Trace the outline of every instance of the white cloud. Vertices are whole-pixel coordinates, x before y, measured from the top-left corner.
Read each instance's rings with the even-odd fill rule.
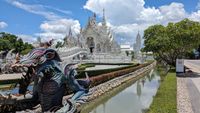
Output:
[[[143,0],[125,0],[127,1],[121,0],[88,0],[84,8],[96,13],[101,16],[102,16],[102,10],[105,9],[106,15],[106,17],[110,23],[115,25],[128,24],[135,22],[137,17],[139,16],[141,11],[143,10],[144,2]]]
[[[162,22],[165,23],[172,22],[176,22],[188,17],[188,15],[185,10],[184,7],[185,6],[181,3],[177,3],[173,2],[169,5],[166,5],[162,6],[159,8],[161,13],[163,16]]]
[[[161,22],[162,18],[163,20],[163,16],[160,11],[160,10],[155,8],[155,7],[150,8],[150,7],[146,8],[143,8],[143,9],[140,14],[139,18],[137,19],[138,21],[138,23],[145,23],[143,22],[148,23],[156,23]]]
[[[181,20],[185,18],[195,18],[196,20],[200,20],[200,11],[189,14],[185,11],[184,7],[185,6],[181,3],[172,2],[171,4],[161,6],[157,8],[153,7],[145,7],[145,1],[143,0],[125,0],[127,1],[121,0],[88,0],[84,6],[84,8],[91,11],[96,13],[99,17],[102,17],[102,9],[105,8],[106,12],[106,16],[107,20],[111,25],[114,32],[118,38],[121,37],[127,38],[127,41],[132,41],[136,36],[139,30],[142,35],[143,31],[149,26],[155,24],[161,24],[165,25],[169,22],[176,22]]]
[[[112,29],[118,41],[118,42],[123,43],[127,43],[131,44],[135,43],[135,38],[138,32],[139,32],[141,36],[143,36],[143,32],[141,31],[143,31],[150,25],[148,24],[139,24],[133,23],[135,24],[129,24],[117,26],[112,26]]]
[[[37,38],[30,35],[20,34],[17,35],[19,39],[20,38],[25,42],[32,43],[36,41],[37,39]]]
[[[74,34],[75,34],[79,33],[80,29],[80,25],[78,20],[68,19],[64,18],[56,13],[54,12],[56,12],[68,15],[71,14],[71,11],[64,10],[50,6],[37,4],[26,4],[16,0],[7,0],[8,2],[9,3],[13,5],[18,8],[22,9],[28,12],[42,16],[46,18],[48,20],[41,23],[40,28],[42,32],[38,33],[35,33],[34,36],[39,37],[41,37],[42,40],[45,41],[52,39],[63,39],[66,35],[68,33],[70,26],[72,29]],[[30,38],[26,35],[21,35],[25,40]],[[35,40],[36,39],[32,40],[35,41]],[[50,11],[52,10],[53,12]]]
[[[7,0],[7,2],[16,7],[24,10],[28,12],[42,16],[49,20],[52,20],[61,19],[62,17],[58,15],[54,12],[48,11],[51,10],[55,11],[65,14],[71,14],[71,11],[61,10],[63,9],[56,8],[49,6],[37,4],[33,5],[35,4],[26,4],[16,0]]]
[[[8,26],[6,22],[2,21],[0,21],[0,29],[2,29]]]
[[[198,12],[194,12],[189,16],[189,20],[190,19],[194,21],[200,21],[200,10],[196,11]]]
[[[51,6],[43,5],[43,7],[53,10],[54,10],[61,13],[68,15],[72,14],[72,12],[70,11],[57,8]]]
[[[70,27],[72,30],[72,32],[74,35],[79,33],[80,29],[80,24],[78,20],[68,19],[58,19],[60,20],[46,21],[44,22],[40,25],[40,29],[44,32],[42,33],[36,33],[36,36],[40,36],[41,37],[45,39],[43,40],[58,39],[62,39],[68,34]]]

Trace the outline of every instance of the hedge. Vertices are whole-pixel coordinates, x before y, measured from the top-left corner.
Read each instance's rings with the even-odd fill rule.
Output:
[[[149,63],[142,64],[132,67],[127,68],[127,67],[124,69],[120,69],[119,71],[119,69],[116,71],[111,72],[95,76],[94,76],[90,78],[92,82],[91,85],[91,87],[95,86],[110,80],[116,77],[117,77],[130,73],[135,71],[139,69],[147,66],[151,64],[153,62]]]

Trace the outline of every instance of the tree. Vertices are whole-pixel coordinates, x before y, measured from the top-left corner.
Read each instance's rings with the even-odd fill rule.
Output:
[[[7,33],[3,32],[1,32],[0,35],[0,51],[8,51],[12,49],[14,49],[14,51],[12,52],[16,53],[20,53],[24,54],[28,53],[32,48],[33,50],[33,46],[31,44],[25,43],[24,44],[23,40],[12,34]]]
[[[187,58],[188,53],[191,53],[194,48],[197,48],[200,43],[200,23],[198,22],[192,21],[188,19],[185,19],[181,21],[176,23],[168,23],[168,25],[167,26],[159,25],[155,25],[151,26],[144,31],[144,42],[145,48],[144,46],[143,51],[147,52],[151,51],[153,52],[155,57],[159,60],[161,60],[165,62],[170,65],[175,66],[176,60],[178,58]]]
[[[126,55],[129,56],[129,51],[125,51]]]
[[[58,41],[55,47],[57,48],[62,47],[63,47],[63,43],[59,41]]]
[[[135,56],[134,51],[131,51],[131,59],[133,60]]]

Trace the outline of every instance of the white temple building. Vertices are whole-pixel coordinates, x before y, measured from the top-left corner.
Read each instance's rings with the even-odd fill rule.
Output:
[[[95,12],[94,15],[88,19],[87,26],[81,30],[79,37],[80,42],[84,43],[83,46],[85,46],[91,54],[92,53],[119,53],[120,51],[120,47],[115,40],[112,33],[110,28],[107,26],[106,21],[104,10],[103,11],[103,18],[101,22],[99,24],[96,20],[96,16]]]
[[[126,55],[121,53],[120,44],[119,46],[114,37],[110,27],[107,26],[106,22],[105,13],[103,9],[103,17],[101,21],[97,22],[96,18],[96,14],[94,13],[92,17],[89,17],[87,24],[84,28],[81,28],[80,33],[75,35],[72,31],[71,28],[65,37],[64,38],[62,46],[58,48],[56,48],[64,64],[71,62],[86,62],[93,63],[91,62],[100,63],[111,63],[115,62],[116,63],[123,62],[123,63],[127,62],[131,62],[131,57],[127,57]]]
[[[122,44],[124,45],[120,45],[121,51],[122,52],[126,52],[126,51],[130,53],[133,52],[133,49],[130,44]]]
[[[69,32],[64,38],[64,41],[63,46],[70,48],[73,47],[77,46],[77,41],[75,37],[73,36],[71,28],[70,27]]]

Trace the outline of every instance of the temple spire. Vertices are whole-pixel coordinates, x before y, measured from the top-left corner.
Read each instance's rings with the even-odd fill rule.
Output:
[[[93,13],[93,17],[96,21],[96,13]]]
[[[105,9],[103,7],[103,18],[102,25],[106,25],[106,21],[105,14]]]
[[[71,38],[72,36],[72,30],[70,26],[68,36],[69,37]]]

